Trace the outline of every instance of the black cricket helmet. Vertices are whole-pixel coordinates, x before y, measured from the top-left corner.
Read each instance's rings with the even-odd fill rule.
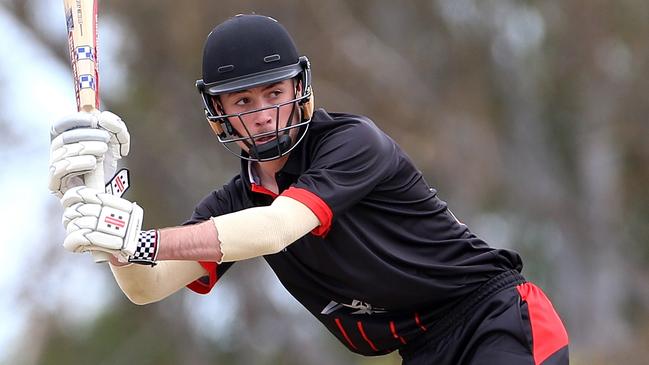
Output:
[[[313,95],[311,86],[310,65],[306,56],[299,57],[296,46],[286,29],[278,22],[270,17],[259,15],[237,15],[216,26],[209,34],[204,46],[203,55],[202,79],[196,81],[196,86],[203,100],[206,117],[221,143],[231,152],[241,158],[253,161],[267,161],[276,159],[287,154],[296,147],[306,134],[313,112]],[[292,78],[296,79],[294,98],[287,102],[236,114],[226,114],[218,105],[218,96],[224,94],[248,89]],[[229,122],[230,118],[239,118],[244,126],[242,116],[268,109],[276,109],[275,130],[254,135],[246,128],[246,135],[239,134]],[[286,127],[280,128],[279,113],[281,107],[289,104],[293,105]],[[250,153],[244,154],[231,147],[240,141],[247,145]],[[265,143],[256,143],[257,138],[275,135],[275,138]],[[297,123],[292,122],[296,109],[300,115]],[[298,132],[294,141],[289,132],[297,128]],[[302,91],[298,96],[298,84]],[[213,101],[216,97],[216,109]]]

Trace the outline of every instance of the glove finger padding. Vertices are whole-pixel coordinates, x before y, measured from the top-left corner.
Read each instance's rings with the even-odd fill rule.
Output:
[[[92,113],[80,112],[68,115],[56,121],[52,124],[51,131],[52,140],[58,136],[74,130],[82,129],[91,130],[104,130],[110,134],[110,143],[119,145],[120,158],[128,155],[130,148],[130,135],[126,126],[122,119],[114,113],[107,111]]]
[[[104,111],[99,116],[98,125],[112,134],[110,140],[111,144],[119,145],[119,149],[118,149],[120,157],[128,155],[130,148],[130,135],[126,126],[120,117],[109,111]]]
[[[53,162],[67,157],[83,155],[91,155],[99,157],[103,156],[108,149],[108,145],[107,141],[103,140],[105,138],[99,139],[99,135],[97,140],[84,140],[63,142],[64,135],[61,135],[51,142],[50,157]],[[106,131],[88,130],[89,131],[99,132],[103,134]],[[87,130],[79,130],[83,132]]]
[[[66,237],[63,244],[64,248],[69,251],[77,253],[91,251],[103,251],[118,256],[124,255],[120,251],[123,241],[123,240],[117,237],[90,229],[81,229],[68,234]]]
[[[62,220],[63,225],[66,230],[66,233],[70,233],[74,230],[84,228],[92,228],[78,225],[68,225],[72,220],[83,217],[91,217],[95,219],[95,224],[91,227],[96,227],[96,221],[100,215],[101,209],[101,205],[95,204],[85,204],[81,202],[74,204],[64,210]]]
[[[130,213],[131,212],[133,203],[129,201],[107,193],[89,188],[85,186],[79,186],[69,190],[62,196],[61,203],[65,209],[78,203],[91,204],[97,204],[102,207],[109,207]]]
[[[68,250],[74,252],[83,252],[89,250],[100,250],[113,253],[126,259],[134,253],[136,248],[138,235],[142,225],[143,211],[137,204],[99,191],[84,187],[77,187],[68,190],[62,198],[62,202],[65,208],[63,221],[66,226],[67,235],[63,245]]]
[[[83,183],[82,178],[70,179],[92,172],[97,167],[97,163],[103,159],[109,147],[108,143],[110,136],[108,132],[97,129],[82,128],[63,132],[58,135],[52,140],[50,148],[50,166],[48,187],[54,193],[60,197],[64,192],[73,187]]]
[[[101,199],[97,196],[102,192],[83,186],[79,186],[70,189],[65,193],[61,199],[61,203],[64,208],[67,208],[77,203],[86,203],[97,204],[101,205],[102,203]]]
[[[56,195],[60,198],[68,190],[73,187],[83,185],[83,181],[80,176],[92,170],[96,167],[97,161],[94,156],[77,156],[75,157],[67,158],[50,165],[48,188]]]
[[[109,111],[89,113],[80,112],[66,116],[53,123],[51,129],[51,135],[49,187],[52,192],[60,197],[69,189],[83,183],[81,176],[92,172],[97,168],[99,160],[103,162],[105,177],[111,178],[117,170],[117,161],[128,154],[130,149],[130,135],[125,124],[120,117]]]
[[[51,136],[53,139],[66,131],[67,131],[79,128],[85,128],[92,129],[97,128],[98,122],[97,113],[78,112],[71,114],[67,115],[56,121],[52,124],[50,132]]]
[[[70,179],[93,171],[96,167],[99,159],[104,155],[109,146],[104,142],[96,141],[88,141],[74,143],[57,148],[51,151],[49,178],[48,186],[50,190],[60,197],[64,192],[73,187],[83,184],[82,178]]]
[[[65,145],[71,144],[79,142],[97,141],[106,143],[110,142],[111,136],[109,132],[100,129],[84,128],[77,128],[79,129],[68,130],[54,137],[51,142],[52,148],[59,148]]]
[[[117,169],[117,161],[128,154],[130,149],[130,135],[125,124],[120,117],[110,112],[106,111],[100,114],[98,122],[100,127],[108,131],[112,135],[110,136],[109,151],[105,154],[104,167],[104,174],[106,177],[110,177],[114,176]]]

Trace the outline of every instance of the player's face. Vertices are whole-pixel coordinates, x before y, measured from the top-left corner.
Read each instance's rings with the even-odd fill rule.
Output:
[[[238,114],[242,117],[230,117],[229,120],[233,127],[240,136],[248,137],[268,132],[272,132],[287,126],[289,118],[297,119],[299,114],[294,103],[286,103],[295,98],[294,81],[290,79],[241,91],[222,95],[220,99],[225,114]],[[271,134],[253,139],[257,145],[269,142],[276,138],[275,134]],[[248,150],[247,146],[242,142],[237,142],[242,149]],[[296,108],[291,117],[291,113],[294,107]]]

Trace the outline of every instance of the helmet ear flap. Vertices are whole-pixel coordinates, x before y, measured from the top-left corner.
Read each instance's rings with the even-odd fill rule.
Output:
[[[299,61],[303,69],[303,72],[301,81],[303,90],[302,91],[302,95],[309,95],[309,98],[301,103],[302,119],[306,121],[310,120],[312,118],[314,110],[314,97],[313,90],[311,86],[311,69],[309,59],[305,56],[299,57]]]
[[[303,120],[309,120],[312,118],[314,109],[314,95],[311,87],[309,85],[309,90],[307,90],[306,94],[310,94],[310,95],[306,102],[301,105]]]
[[[206,117],[212,130],[218,138],[219,137],[223,139],[228,137],[224,129],[222,124],[225,124],[228,134],[235,135],[234,129],[230,123],[226,118],[220,118],[215,121],[207,117],[209,111],[205,109]],[[215,111],[217,116],[225,114],[223,108],[218,99],[210,100],[210,103],[214,102]]]
[[[210,117],[214,115],[214,111],[212,111],[213,105],[212,97],[205,93],[205,82],[201,79],[196,81],[196,86],[199,92],[204,103],[204,109],[205,117],[213,132],[220,138],[225,138],[226,135],[219,121],[213,121]],[[219,105],[217,105],[218,109],[221,109]]]
[[[227,138],[227,135],[221,124],[223,122],[217,121],[213,121],[208,119],[208,122],[212,130],[216,135],[216,136],[221,138],[223,139]],[[224,121],[225,126],[229,134],[234,135],[236,134],[234,129],[230,123],[229,121]],[[224,119],[226,118],[222,118],[220,119]]]
[[[216,122],[209,120],[208,121],[208,122],[212,130],[216,136],[222,138],[226,138],[226,134],[221,125],[220,122]]]

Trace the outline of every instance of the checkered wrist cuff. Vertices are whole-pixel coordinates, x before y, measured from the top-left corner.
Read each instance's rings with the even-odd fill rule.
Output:
[[[139,264],[155,266],[156,262],[159,236],[158,230],[149,230],[147,231],[139,231],[138,244],[134,253],[129,259],[129,262]]]

